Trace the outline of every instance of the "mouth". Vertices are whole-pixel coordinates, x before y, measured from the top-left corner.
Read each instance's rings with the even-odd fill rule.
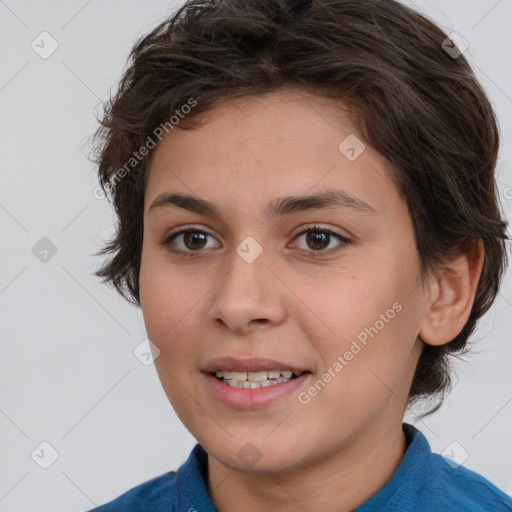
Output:
[[[272,370],[250,371],[252,372],[242,371],[217,370],[209,374],[221,382],[231,387],[247,389],[257,389],[275,385],[293,380],[308,372],[296,372],[289,370]]]
[[[215,359],[206,364],[202,369],[206,385],[209,391],[214,398],[230,408],[239,409],[260,409],[282,400],[290,400],[290,397],[309,382],[313,374],[305,367],[294,366],[289,363],[272,359],[259,357],[255,358],[241,358],[229,356]]]

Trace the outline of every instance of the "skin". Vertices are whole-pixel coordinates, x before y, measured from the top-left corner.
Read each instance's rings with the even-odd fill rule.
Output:
[[[282,511],[314,510],[333,511],[353,510],[385,485],[400,463],[407,446],[401,426],[414,371],[424,344],[441,345],[456,337],[469,317],[483,261],[481,244],[466,252],[422,284],[411,218],[389,175],[385,159],[368,145],[356,161],[349,161],[337,146],[356,130],[343,110],[324,99],[292,89],[227,102],[202,115],[201,127],[191,130],[174,129],[161,141],[153,153],[145,194],[143,247],[140,277],[141,304],[148,336],[161,352],[155,363],[165,393],[185,426],[208,453],[208,489],[213,502],[219,512],[243,511],[260,511],[278,505]],[[347,351],[358,334],[378,321],[396,303],[402,307],[307,405],[299,401],[295,392],[259,410],[233,409],[217,401],[206,386],[201,370],[208,361],[221,356],[268,357],[306,368],[312,373],[299,391],[305,392]],[[376,212],[364,212],[342,207],[310,209],[269,220],[261,211],[274,198],[291,195],[306,195],[335,187],[367,202]],[[148,210],[156,197],[165,192],[187,193],[212,202],[222,214],[215,218],[170,205]],[[171,253],[161,242],[189,223],[191,231],[209,234],[205,239],[187,240],[183,234],[174,239],[174,247],[193,256]],[[337,233],[352,242],[345,245],[333,235],[316,245],[300,232],[314,224]],[[264,252],[249,265],[235,250],[248,235],[256,239]],[[250,441],[262,457],[250,468],[237,454]]]

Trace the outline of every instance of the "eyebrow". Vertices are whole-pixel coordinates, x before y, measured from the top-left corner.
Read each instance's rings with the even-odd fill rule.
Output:
[[[264,215],[269,218],[279,217],[298,212],[329,207],[335,207],[352,209],[359,212],[373,214],[378,213],[374,208],[364,201],[341,190],[332,189],[317,193],[313,195],[301,196],[289,196],[275,199],[270,202],[263,211]],[[175,193],[163,193],[154,200],[149,209],[149,212],[157,208],[175,206],[196,213],[220,218],[221,216],[217,207],[213,204],[203,199],[190,195]]]

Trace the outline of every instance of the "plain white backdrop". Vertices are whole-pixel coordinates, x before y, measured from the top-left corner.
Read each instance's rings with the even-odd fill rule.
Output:
[[[0,0],[0,149],[0,216],[1,236],[0,271],[0,512],[81,512],[109,501],[135,485],[181,466],[196,442],[178,420],[161,387],[153,366],[144,366],[132,352],[146,337],[141,313],[92,275],[103,260],[92,255],[113,232],[114,216],[106,199],[98,199],[93,192],[97,185],[94,166],[87,160],[87,138],[97,127],[94,115],[117,84],[133,43],[183,3],[163,0],[71,0]],[[454,390],[439,412],[421,421],[407,415],[406,420],[418,426],[438,453],[454,445],[456,456],[466,458],[463,465],[478,472],[512,495],[512,376],[512,344],[509,333],[512,315],[512,282],[508,271],[498,298],[476,332],[474,353],[458,364]],[[510,63],[512,4],[511,0],[434,0],[408,3],[437,21],[447,32],[458,31],[469,44],[466,54],[497,110],[503,139],[497,175],[504,213],[510,219],[512,195],[512,115],[512,67]]]

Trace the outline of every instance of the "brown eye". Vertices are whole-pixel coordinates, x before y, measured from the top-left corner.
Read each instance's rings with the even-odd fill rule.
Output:
[[[203,249],[206,242],[207,235],[205,233],[197,232],[188,232],[184,233],[183,242],[187,248],[193,250]]]
[[[205,232],[196,230],[185,230],[172,234],[163,241],[163,245],[171,252],[182,252],[184,253],[197,252],[210,247],[207,247],[208,242],[208,238],[214,239],[211,235]],[[220,246],[218,245],[214,247]]]
[[[292,246],[310,252],[316,252],[327,253],[334,252],[339,249],[352,242],[341,235],[331,230],[314,226],[305,230],[298,234]],[[305,243],[302,247],[298,244],[295,241],[301,239],[299,238],[304,237]],[[339,244],[330,245],[337,240]]]
[[[324,232],[317,232],[309,231],[306,236],[306,242],[311,249],[318,250],[325,249],[329,244],[330,239],[330,235]]]

